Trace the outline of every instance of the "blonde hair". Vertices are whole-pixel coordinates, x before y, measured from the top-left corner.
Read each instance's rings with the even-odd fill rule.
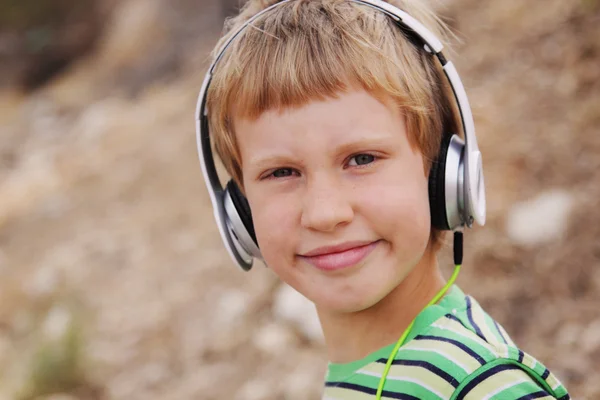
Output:
[[[439,152],[443,132],[457,133],[457,125],[453,102],[449,101],[449,89],[440,67],[431,55],[418,46],[385,14],[370,7],[345,0],[295,0],[278,6],[262,15],[242,31],[225,52],[216,67],[208,93],[209,126],[216,150],[228,173],[242,187],[241,158],[233,126],[233,118],[256,119],[267,110],[301,106],[311,101],[334,97],[352,88],[361,88],[382,100],[392,99],[405,116],[410,144],[422,152],[425,172],[427,176]],[[422,0],[392,0],[388,1],[417,19],[442,40],[448,37],[446,27],[434,15]],[[274,0],[249,0],[237,16],[227,21],[225,34],[216,46],[213,56],[217,56],[222,46],[238,28],[254,15],[278,1]],[[437,252],[443,241],[443,232],[432,228],[430,243]]]

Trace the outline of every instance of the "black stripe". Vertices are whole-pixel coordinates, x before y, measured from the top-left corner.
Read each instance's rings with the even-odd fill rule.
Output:
[[[530,400],[537,399],[542,397],[549,396],[549,395],[550,394],[543,390],[520,397],[516,400]]]
[[[469,392],[486,379],[492,376],[505,370],[513,369],[520,370],[520,368],[514,365],[510,364],[500,364],[489,369],[477,376],[466,385],[459,393],[456,398],[456,400],[462,400]]]
[[[569,400],[571,399],[569,394],[565,394],[565,395],[559,398],[558,400]]]
[[[519,351],[519,355],[518,362],[521,363],[522,363],[524,358],[524,354],[523,351],[519,350],[517,351]]]
[[[454,345],[462,350],[477,360],[481,365],[485,365],[485,360],[478,354],[473,350],[467,346],[465,344],[453,339],[428,335],[418,335],[414,340],[433,340],[437,341],[446,342]]]
[[[325,385],[327,387],[338,387],[352,390],[372,395],[376,395],[377,389],[372,388],[356,384],[345,382],[326,382]],[[394,392],[383,390],[382,393],[382,397],[384,397],[402,400],[419,400],[419,398],[408,394],[402,393]]]
[[[463,327],[469,331],[473,331],[473,329],[460,319],[454,315],[449,313],[445,315],[445,317],[456,322],[460,323]],[[481,335],[477,335],[485,341],[487,342],[485,338],[484,339]]]
[[[455,321],[459,323],[464,326],[464,327],[468,329],[464,324],[459,318],[452,314],[449,313],[444,316],[447,317],[447,318]]]
[[[541,375],[542,379],[546,380],[548,377],[550,373],[550,371],[546,368],[543,374]]]
[[[470,299],[469,296],[465,296],[465,298],[467,305],[467,313],[468,319],[473,328],[478,336],[487,342],[487,340],[478,326],[475,322],[472,313],[472,304]]]
[[[495,326],[498,332],[504,343],[508,345],[508,342],[502,332],[498,324],[494,319],[493,321]]]
[[[459,384],[458,380],[446,372],[434,365],[428,362],[420,360],[412,360],[394,359],[392,362],[393,365],[398,365],[415,366],[423,368],[437,375],[448,382],[454,387],[457,388]],[[379,363],[386,364],[388,360],[384,358],[382,358],[376,361]]]

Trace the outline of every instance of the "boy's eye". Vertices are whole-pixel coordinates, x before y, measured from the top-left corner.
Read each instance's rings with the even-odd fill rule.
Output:
[[[374,156],[370,154],[358,154],[356,155],[351,157],[348,164],[350,166],[359,166],[369,164],[375,161],[375,156]]]
[[[282,178],[291,176],[293,174],[293,170],[290,168],[279,168],[271,173],[271,176],[275,178]]]

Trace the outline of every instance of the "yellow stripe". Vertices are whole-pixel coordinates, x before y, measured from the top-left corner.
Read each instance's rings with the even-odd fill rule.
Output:
[[[529,377],[524,371],[515,369],[505,370],[495,374],[484,380],[471,390],[469,392],[464,398],[464,400],[479,400],[486,399],[489,395],[497,394],[498,387],[507,389],[520,383],[531,381]]]
[[[357,391],[350,389],[335,387],[326,387],[323,393],[323,399],[340,400],[373,400],[374,396],[369,394]]]
[[[516,347],[515,343],[513,342],[511,338],[505,330],[502,325],[498,324],[498,327],[504,337],[510,346],[515,347]]]
[[[432,326],[440,329],[444,329],[459,335],[459,336],[464,337],[471,339],[479,344],[484,347],[491,352],[495,354],[497,353],[493,347],[482,339],[476,334],[470,330],[466,328],[459,322],[448,318],[444,318],[443,320],[439,320],[435,322]]]
[[[483,310],[479,304],[472,298],[470,298],[472,306],[471,309],[474,322],[477,324],[484,336],[487,342],[491,344],[496,345],[500,344],[497,338],[491,330],[485,319],[485,314]]]
[[[550,373],[546,379],[546,381],[550,387],[554,390],[556,390],[561,384],[561,383],[556,377],[553,373]]]
[[[522,363],[526,366],[534,370],[535,370],[535,366],[537,365],[537,361],[531,356],[528,354],[524,352],[524,355]]]
[[[477,360],[470,355],[453,344],[441,341],[431,340],[413,340],[404,347],[406,350],[427,351],[435,352],[463,369],[466,374],[470,374],[482,365]]]
[[[437,393],[442,397],[450,397],[455,389],[450,383],[436,374],[422,367],[403,365],[392,365],[387,376],[387,381],[401,381],[412,382],[420,385],[433,392]],[[358,371],[358,373],[380,378],[386,365],[379,363],[371,363]]]

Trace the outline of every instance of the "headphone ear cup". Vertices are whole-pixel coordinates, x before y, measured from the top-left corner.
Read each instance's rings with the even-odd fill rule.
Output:
[[[252,220],[252,216],[249,204],[247,200],[236,183],[230,179],[226,186],[226,189],[230,196],[234,206],[246,230],[256,245],[258,247],[255,231]]]
[[[445,187],[446,179],[446,163],[449,146],[451,141],[452,135],[444,135],[439,152],[438,157],[432,164],[429,176],[428,186],[429,188],[429,195],[431,222],[433,227],[440,230],[450,230],[447,216],[446,205]]]

